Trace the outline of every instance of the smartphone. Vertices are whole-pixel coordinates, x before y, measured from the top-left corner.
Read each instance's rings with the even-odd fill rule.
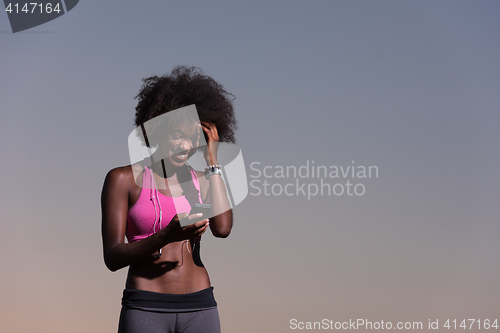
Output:
[[[211,204],[202,204],[196,203],[198,204],[194,204],[194,208],[193,206],[189,215],[200,213],[202,213],[204,214],[203,219],[208,217],[209,214],[211,210],[212,206]]]
[[[212,206],[211,204],[202,204],[196,203],[192,208],[189,214],[190,215],[196,214],[199,213],[204,213],[202,214],[204,215],[199,218],[189,221],[189,224],[191,224],[205,219],[211,216],[210,215],[210,214]],[[182,223],[185,221],[181,221],[181,225],[183,227],[188,224],[186,224]]]

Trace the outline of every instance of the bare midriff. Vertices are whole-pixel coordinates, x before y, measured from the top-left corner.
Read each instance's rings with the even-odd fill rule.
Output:
[[[192,242],[186,240],[168,244],[162,248],[162,256],[158,259],[151,258],[135,264],[132,264],[129,268],[126,284],[126,289],[134,289],[171,294],[183,294],[196,292],[210,287],[211,285],[207,271],[204,267],[196,265],[193,256],[197,253],[190,253]],[[194,245],[199,247],[199,244]]]

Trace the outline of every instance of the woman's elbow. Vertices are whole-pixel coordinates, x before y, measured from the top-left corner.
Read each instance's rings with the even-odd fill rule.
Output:
[[[214,233],[214,236],[218,238],[227,238],[229,236],[230,232],[226,232],[228,233]]]
[[[233,223],[233,219],[232,210],[229,210],[225,212],[216,216],[210,220],[210,226],[214,237],[220,238],[224,238],[228,237],[231,232],[232,227]]]
[[[120,268],[120,267],[109,264],[106,263],[106,266],[111,272],[115,272],[119,270]]]
[[[105,265],[110,271],[114,272],[122,268],[112,256],[108,254],[104,254],[104,261]]]
[[[219,228],[212,230],[213,236],[219,238],[227,238],[229,235],[231,231],[231,227],[229,226],[230,227]]]

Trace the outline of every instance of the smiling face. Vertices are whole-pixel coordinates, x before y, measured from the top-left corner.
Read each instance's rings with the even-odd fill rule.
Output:
[[[173,167],[181,167],[187,162],[188,158],[194,154],[200,142],[201,129],[199,123],[190,123],[184,122],[170,127],[160,144],[158,148],[161,149],[164,155]]]

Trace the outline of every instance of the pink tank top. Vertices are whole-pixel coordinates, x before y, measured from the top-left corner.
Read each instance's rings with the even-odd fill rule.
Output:
[[[192,203],[202,203],[199,182],[195,170],[188,166],[192,177],[192,181],[186,195],[178,197],[170,197],[162,194],[158,191],[152,175],[152,170],[146,167],[143,173],[143,185],[137,202],[128,210],[127,219],[126,237],[129,243],[143,239],[151,235],[156,231],[160,230],[160,210],[161,212],[161,228],[166,227],[171,220],[177,213],[190,212]]]

